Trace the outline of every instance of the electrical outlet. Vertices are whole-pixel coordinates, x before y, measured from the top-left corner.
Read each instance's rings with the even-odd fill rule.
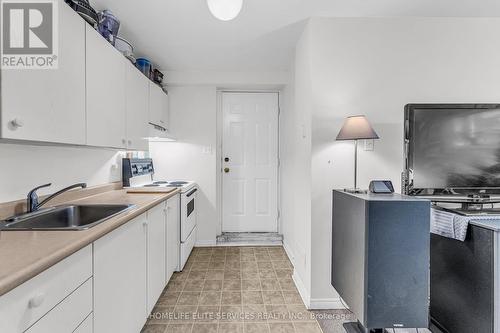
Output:
[[[364,151],[374,151],[374,140],[372,139],[368,139],[370,140],[364,140]]]

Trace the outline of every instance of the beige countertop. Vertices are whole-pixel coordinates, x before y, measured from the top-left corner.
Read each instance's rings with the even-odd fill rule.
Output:
[[[98,225],[87,230],[77,231],[0,231],[0,296],[6,293],[50,267],[115,229],[160,203],[179,193],[178,188],[174,191],[169,193],[139,194],[135,193],[129,194],[124,190],[114,190],[67,202],[69,203],[102,204],[134,204],[134,207]]]

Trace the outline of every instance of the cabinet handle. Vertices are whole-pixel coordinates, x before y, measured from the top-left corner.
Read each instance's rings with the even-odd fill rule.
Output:
[[[14,118],[14,119],[10,121],[11,126],[14,128],[19,128],[24,126],[24,121],[18,118]]]
[[[122,143],[125,144],[126,144],[126,139],[122,139]]]
[[[43,303],[45,296],[43,293],[40,293],[30,299],[28,305],[29,308],[36,308],[40,306]]]
[[[132,140],[128,140],[128,145],[131,146],[132,144]]]

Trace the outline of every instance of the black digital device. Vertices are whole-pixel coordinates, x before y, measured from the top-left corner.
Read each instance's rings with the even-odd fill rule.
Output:
[[[370,182],[369,187],[369,192],[372,193],[385,193],[389,194],[390,193],[394,193],[394,188],[392,182],[388,180],[374,180]]]

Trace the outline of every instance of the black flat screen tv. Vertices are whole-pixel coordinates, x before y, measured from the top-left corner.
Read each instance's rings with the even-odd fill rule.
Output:
[[[408,104],[405,109],[405,159],[406,167],[404,180],[405,194],[467,194],[479,192],[492,193],[500,193],[500,104]]]

